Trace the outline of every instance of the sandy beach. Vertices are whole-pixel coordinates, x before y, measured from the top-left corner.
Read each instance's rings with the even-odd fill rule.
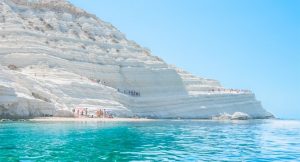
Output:
[[[29,121],[42,122],[141,122],[150,121],[154,121],[153,119],[139,118],[71,118],[53,117],[39,117],[41,118],[37,118],[29,119]]]

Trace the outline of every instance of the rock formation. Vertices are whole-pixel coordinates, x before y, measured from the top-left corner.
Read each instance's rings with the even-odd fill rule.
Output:
[[[159,58],[152,55],[150,51],[127,39],[123,34],[110,24],[102,21],[95,16],[75,7],[67,1],[61,0],[0,0],[0,118],[20,118],[40,116],[69,116],[72,109],[79,107],[87,108],[91,111],[101,108],[105,109],[116,117],[124,117],[173,118],[209,118],[224,113],[233,114],[238,111],[247,114],[252,118],[265,118],[273,116],[263,109],[260,102],[255,99],[255,95],[251,91],[233,90],[223,88],[218,81],[197,77],[176,67],[169,65]]]

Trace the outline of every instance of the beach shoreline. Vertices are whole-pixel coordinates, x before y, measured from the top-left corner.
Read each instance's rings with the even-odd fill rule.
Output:
[[[154,119],[138,118],[73,118],[53,117],[40,117],[36,118],[28,119],[28,121],[39,122],[139,122],[154,121]]]
[[[257,119],[237,120],[232,120],[228,119],[224,120],[208,119],[159,119],[139,118],[100,118],[76,117],[34,117],[36,118],[18,119],[0,119],[0,122],[22,121],[39,122],[141,122],[160,121],[193,121],[193,122],[197,121],[201,121],[220,122],[235,122],[242,121],[242,122],[249,121],[264,120],[268,120],[277,119],[275,118]]]

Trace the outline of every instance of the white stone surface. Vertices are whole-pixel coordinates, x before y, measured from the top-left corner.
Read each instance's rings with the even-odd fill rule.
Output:
[[[174,66],[169,65],[159,58],[152,55],[150,51],[127,39],[124,35],[111,25],[80,9],[63,0],[43,0],[26,2],[26,0],[0,0],[0,117],[28,117],[48,115],[56,115],[60,112],[69,115],[66,111],[70,111],[74,108],[84,106],[93,109],[104,108],[117,116],[124,117],[138,116],[156,118],[211,118],[221,113],[227,113],[232,114],[236,112],[246,113],[252,118],[265,118],[273,116],[263,109],[260,102],[255,99],[255,95],[248,91],[233,91],[222,87],[218,81],[197,77]],[[139,92],[140,96],[127,95],[129,90]],[[12,70],[8,68],[9,64],[18,67]]]
[[[251,116],[245,113],[241,112],[234,112],[233,114],[223,113],[220,114],[212,117],[213,120],[246,120],[251,119]]]
[[[241,112],[235,112],[232,116],[232,118],[230,119],[235,120],[246,120],[251,118],[248,114]]]

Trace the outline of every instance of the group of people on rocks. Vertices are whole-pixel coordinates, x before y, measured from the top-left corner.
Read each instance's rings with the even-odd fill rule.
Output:
[[[107,111],[105,109],[101,109],[97,110],[93,114],[89,114],[88,109],[89,108],[76,108],[72,110],[73,113],[75,117],[84,117],[99,118],[113,118],[113,115],[112,115]]]
[[[139,94],[141,93],[134,90],[120,90],[118,87],[118,92],[126,94],[132,96],[136,97],[140,97],[141,95]]]
[[[96,111],[96,117],[99,118],[113,118],[113,116],[104,109],[100,109]]]
[[[104,81],[99,80],[101,79],[94,79],[90,78],[91,81],[95,83],[102,84],[106,84],[106,82]]]
[[[140,92],[133,90],[122,90],[118,88],[119,89],[117,89],[119,93],[121,93],[135,97],[140,97],[141,96]],[[95,79],[89,78],[92,82],[102,84],[104,84],[105,86],[106,82],[104,81],[99,80],[101,79]]]
[[[133,90],[122,90],[118,88],[119,89],[117,89],[119,93],[121,93],[135,97],[140,97],[141,96],[140,92]],[[105,86],[106,82],[104,81],[99,80],[101,79],[94,79],[90,78],[91,81],[95,83],[104,84]]]
[[[88,116],[88,109],[86,108],[76,108],[72,110],[73,113],[75,117],[81,117]]]
[[[218,88],[216,89],[212,89],[209,91],[214,92],[224,92],[227,93],[225,92],[230,93],[251,93],[251,91],[247,90],[233,89],[226,89]]]

